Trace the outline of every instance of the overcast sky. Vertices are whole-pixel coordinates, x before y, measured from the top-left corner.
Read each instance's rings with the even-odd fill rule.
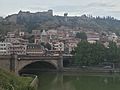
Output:
[[[54,11],[54,15],[63,15],[64,12],[66,12],[70,14],[68,15],[79,16],[83,14],[90,14],[94,16],[112,16],[116,18],[120,19],[120,0],[0,0],[0,16],[6,16],[14,13],[18,13],[20,10],[25,11],[37,12],[40,11],[45,11],[49,9],[53,9]]]

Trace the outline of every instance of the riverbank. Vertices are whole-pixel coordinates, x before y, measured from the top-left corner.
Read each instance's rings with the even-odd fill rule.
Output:
[[[95,73],[115,73],[113,72],[117,73],[120,73],[120,69],[111,69],[113,68],[109,69],[99,68],[94,67],[90,68],[92,67],[86,68],[76,68],[66,67],[68,68],[64,68],[63,71],[64,72],[77,72],[84,73],[82,72]]]
[[[1,69],[0,70],[0,90],[34,90],[30,85],[31,81],[32,83],[33,78],[29,77],[21,77],[14,75],[14,74]]]

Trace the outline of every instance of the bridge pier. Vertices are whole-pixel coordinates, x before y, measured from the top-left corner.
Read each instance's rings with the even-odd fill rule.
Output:
[[[18,75],[18,69],[17,71],[18,65],[17,67],[18,63],[18,55],[14,55],[16,54],[12,55],[11,54],[10,63],[10,72],[12,72]]]
[[[59,59],[57,62],[58,66],[58,71],[61,71],[59,72],[63,71],[63,56],[61,55],[60,54]]]

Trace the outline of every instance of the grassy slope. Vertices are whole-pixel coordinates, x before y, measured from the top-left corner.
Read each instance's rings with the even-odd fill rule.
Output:
[[[0,69],[0,90],[13,90],[13,89],[11,89],[13,85],[14,89],[14,90],[33,90],[31,89],[27,89],[30,88],[29,86],[31,81],[32,81],[32,78],[26,77],[22,77],[16,76],[13,74]]]

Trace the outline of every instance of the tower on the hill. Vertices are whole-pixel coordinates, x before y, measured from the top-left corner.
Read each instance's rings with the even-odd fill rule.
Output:
[[[49,9],[51,10],[48,10],[49,15],[52,16],[53,16],[53,10]]]
[[[68,13],[64,13],[64,17],[66,22],[69,21],[67,19]]]

